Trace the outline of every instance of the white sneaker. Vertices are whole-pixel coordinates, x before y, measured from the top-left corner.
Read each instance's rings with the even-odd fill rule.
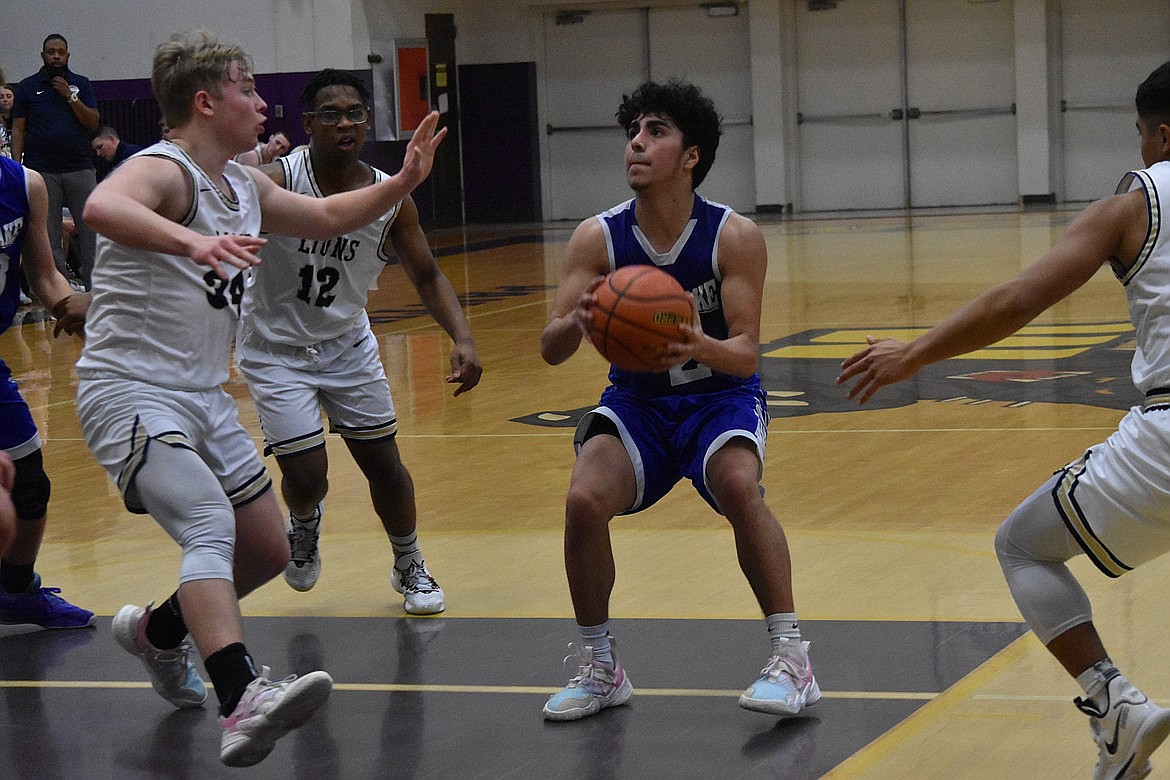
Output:
[[[774,652],[761,672],[761,677],[740,696],[738,705],[749,710],[783,716],[797,715],[807,706],[812,705],[821,698],[821,692],[813,674],[808,654],[809,642],[796,640],[782,640],[779,652]]]
[[[306,592],[312,588],[320,577],[321,557],[319,549],[319,539],[323,508],[323,503],[317,505],[313,518],[302,520],[294,517],[290,514],[286,527],[291,550],[291,559],[283,573],[284,579],[295,591]]]
[[[1105,706],[1100,708],[1090,700],[1076,698],[1073,703],[1091,718],[1090,724],[1092,736],[1099,749],[1099,759],[1094,772],[1094,780],[1136,780],[1147,776],[1153,770],[1148,758],[1170,734],[1170,710],[1159,707],[1151,702],[1122,675],[1118,674],[1107,681]]]
[[[418,558],[411,558],[408,566],[404,571],[392,565],[391,580],[392,589],[404,595],[404,607],[407,614],[420,615],[438,614],[445,610],[445,600],[444,593],[427,569],[425,562]]]
[[[177,708],[197,708],[203,704],[207,696],[206,687],[190,658],[190,645],[185,641],[177,649],[165,650],[155,648],[145,636],[145,628],[153,607],[153,602],[144,608],[131,605],[123,606],[113,618],[112,632],[119,645],[139,659],[148,671],[152,686],[157,693]]]
[[[268,680],[269,668],[263,666],[261,675],[250,683],[230,716],[219,718],[223,732],[221,744],[221,760],[226,766],[241,767],[252,766],[265,758],[274,747],[277,740],[304,723],[327,699],[331,692],[333,684],[332,678],[324,671],[316,671],[300,677],[293,675],[274,683]]]

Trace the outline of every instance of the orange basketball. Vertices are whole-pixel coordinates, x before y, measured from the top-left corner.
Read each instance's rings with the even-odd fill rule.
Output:
[[[690,324],[692,320],[692,306],[683,288],[673,276],[652,265],[633,265],[620,268],[608,275],[594,292],[598,301],[592,309],[588,332],[593,345],[608,361],[622,369],[637,372],[651,371],[655,361],[667,344],[686,340],[679,329],[679,324]]]

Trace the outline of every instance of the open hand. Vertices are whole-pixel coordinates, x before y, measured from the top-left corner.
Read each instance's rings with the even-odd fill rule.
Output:
[[[428,177],[433,165],[435,151],[447,133],[447,127],[438,128],[440,114],[436,111],[432,111],[424,118],[415,131],[407,147],[401,173],[409,179],[416,186]]]
[[[871,398],[877,390],[884,386],[908,379],[918,371],[909,358],[909,344],[895,339],[876,339],[871,336],[866,336],[867,347],[851,356],[842,363],[841,372],[836,380],[836,384],[843,384],[854,378],[858,379],[848,393],[849,398],[857,398],[860,406]]]
[[[222,266],[226,264],[242,270],[260,264],[260,257],[255,254],[268,240],[257,236],[238,235],[232,234],[226,235],[208,236],[196,234],[188,254],[196,263],[210,267],[221,278],[225,280],[229,278]]]

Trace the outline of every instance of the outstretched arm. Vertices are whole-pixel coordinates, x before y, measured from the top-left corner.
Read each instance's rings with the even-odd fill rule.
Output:
[[[1008,336],[1086,283],[1109,260],[1126,268],[1134,262],[1144,240],[1148,219],[1144,193],[1136,191],[1094,202],[1073,223],[1057,244],[1037,261],[1014,278],[985,291],[946,320],[907,344],[893,339],[868,339],[869,345],[843,362],[838,385],[857,379],[847,395],[864,405],[881,387],[908,379],[927,365],[988,346]]]
[[[204,236],[178,223],[186,212],[193,196],[191,185],[184,172],[174,161],[150,156],[129,158],[100,183],[87,200],[84,211],[84,221],[94,230],[121,244],[136,248],[189,257],[198,264],[209,266],[222,278],[228,278],[223,263],[241,269],[260,263],[256,251],[267,241],[260,237],[236,235]]]
[[[455,397],[477,386],[482,374],[482,366],[476,352],[474,341],[466,316],[449,280],[439,269],[420,224],[417,207],[412,198],[407,195],[391,228],[389,237],[406,273],[419,295],[421,301],[436,321],[452,339],[451,372],[444,381],[456,385]]]

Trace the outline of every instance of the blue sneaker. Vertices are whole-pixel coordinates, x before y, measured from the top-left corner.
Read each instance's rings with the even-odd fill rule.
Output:
[[[41,588],[41,579],[38,573],[25,592],[13,594],[0,589],[0,624],[16,625],[21,624],[30,624],[52,629],[65,629],[84,628],[94,625],[95,617],[93,612],[74,606],[56,594],[61,592],[59,588]]]
[[[543,710],[545,719],[560,721],[575,720],[596,714],[605,708],[623,705],[634,695],[632,685],[625,674],[617,654],[616,645],[611,636],[611,644],[615,665],[611,667],[593,658],[593,647],[569,644],[571,654],[564,660],[567,667],[572,660],[578,664],[578,674],[572,678],[564,689],[550,697]]]
[[[813,674],[808,654],[808,642],[796,640],[781,640],[781,647],[774,651],[761,673],[761,677],[739,697],[739,706],[749,710],[783,716],[797,715],[807,706],[812,705],[821,698],[821,692]]]
[[[123,606],[113,618],[112,631],[116,640],[125,650],[138,658],[147,670],[154,690],[176,708],[199,708],[207,698],[207,689],[190,658],[190,647],[186,641],[173,650],[163,650],[154,647],[145,636],[145,629],[153,606],[152,602],[144,608],[131,605]]]

